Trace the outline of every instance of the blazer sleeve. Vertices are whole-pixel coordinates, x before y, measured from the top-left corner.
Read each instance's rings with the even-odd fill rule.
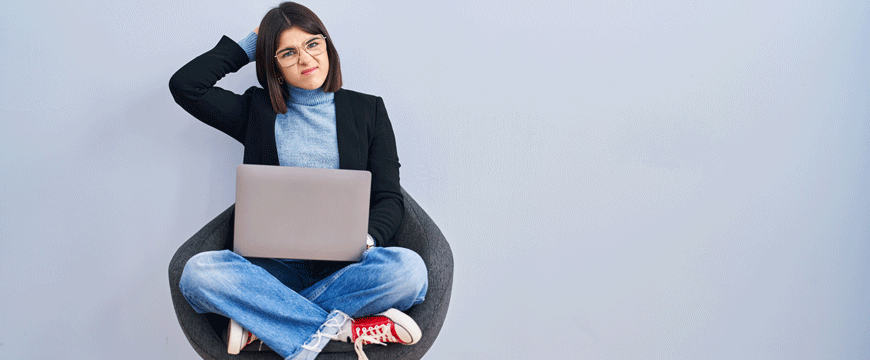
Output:
[[[369,233],[377,242],[379,246],[396,246],[397,242],[393,237],[402,223],[404,208],[404,200],[401,194],[399,179],[399,164],[393,130],[384,105],[382,98],[376,97],[376,113],[374,126],[374,133],[369,147],[368,162],[368,169],[372,175],[371,204],[369,216]]]
[[[229,135],[243,144],[247,124],[247,119],[254,87],[252,87],[242,95],[215,86],[218,80],[230,73],[236,72],[249,62],[249,58],[243,49],[237,43],[224,35],[214,48],[195,58],[181,68],[170,78],[169,85],[170,91],[175,101],[185,110],[199,120]]]

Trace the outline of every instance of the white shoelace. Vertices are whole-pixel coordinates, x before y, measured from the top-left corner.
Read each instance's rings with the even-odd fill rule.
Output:
[[[391,333],[388,325],[381,325],[379,326],[365,328],[357,334],[357,338],[354,342],[354,348],[358,356],[358,360],[368,360],[368,359],[363,350],[363,343],[366,342],[387,346],[383,341],[392,342],[398,342],[396,338]]]
[[[302,348],[311,351],[320,353],[322,346],[319,346],[324,337],[328,340],[334,340],[338,337],[335,335],[328,335],[323,333],[323,330],[328,327],[336,327],[336,335],[341,329],[343,324],[350,319],[347,315],[340,313],[337,315],[332,317],[319,327],[316,333],[312,337],[317,341],[313,344],[309,344],[315,340],[309,340],[309,342],[302,345]]]

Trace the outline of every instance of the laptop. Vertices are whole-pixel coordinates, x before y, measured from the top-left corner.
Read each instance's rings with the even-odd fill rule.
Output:
[[[358,261],[366,248],[371,179],[370,171],[242,164],[238,166],[234,231],[233,251],[243,256],[288,259]]]

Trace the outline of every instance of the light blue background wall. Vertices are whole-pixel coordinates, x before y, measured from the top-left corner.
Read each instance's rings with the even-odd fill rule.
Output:
[[[427,359],[698,359],[865,359],[870,357],[870,64],[870,5],[866,2],[587,2],[569,1],[379,2],[307,1],[327,25],[341,56],[347,88],[383,96],[396,131],[403,185],[431,215],[451,242],[456,262],[453,298],[446,323]],[[252,30],[275,1],[40,2],[0,2],[0,112],[3,133],[0,154],[0,358],[196,359],[174,318],[165,269],[177,246],[234,201],[234,167],[241,162],[242,146],[197,121],[174,103],[166,85],[173,72],[226,35],[238,40]],[[256,83],[253,64],[219,83],[237,93]]]

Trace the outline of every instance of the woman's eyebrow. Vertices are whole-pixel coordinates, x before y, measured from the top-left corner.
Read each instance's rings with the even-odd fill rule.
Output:
[[[286,48],[278,50],[277,53],[279,53],[290,50],[295,50],[295,47],[286,47]]]

